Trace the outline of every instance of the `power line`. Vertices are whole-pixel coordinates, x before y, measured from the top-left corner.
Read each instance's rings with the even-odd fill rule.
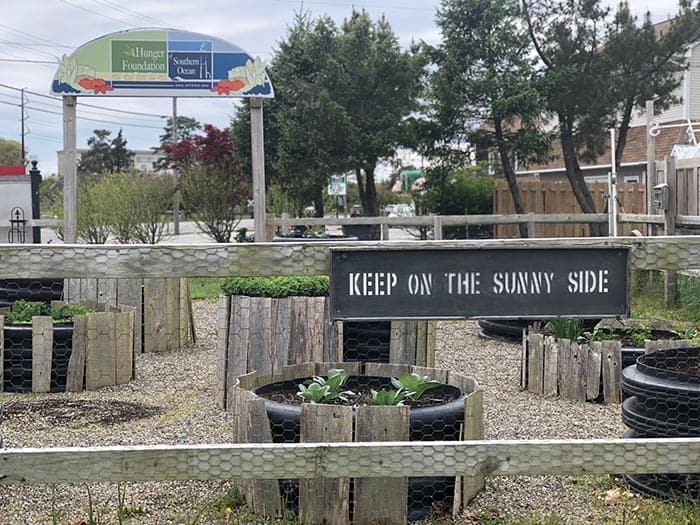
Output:
[[[112,2],[108,0],[92,0],[92,2],[108,7],[128,15],[137,17],[143,19],[149,20],[159,25],[168,25],[163,21],[157,18],[146,15],[119,5]]]
[[[163,126],[153,126],[142,124],[133,124],[125,122],[110,121],[108,120],[77,116],[78,119],[83,120],[105,123],[106,124],[113,124],[128,127],[136,127],[152,129],[157,129],[161,130]],[[48,110],[37,110],[45,113],[59,115],[64,115],[60,112],[56,112]]]
[[[109,16],[104,14],[70,2],[67,0],[59,0],[62,2],[72,7],[85,11],[94,15],[98,16],[114,21],[118,22],[118,23],[127,25],[131,27],[137,27],[133,24],[130,24],[120,19]]]
[[[50,61],[46,60],[24,59],[19,58],[15,59],[5,58],[0,58],[0,62],[11,62],[26,63],[49,64],[55,66],[59,64],[57,60]]]
[[[98,106],[93,104],[85,103],[80,103],[79,107],[87,107],[107,111],[119,113],[130,114],[141,116],[161,118],[170,118],[166,115],[156,114],[118,109]],[[25,89],[25,93],[59,102],[60,102],[61,98]],[[23,89],[2,83],[0,83],[0,87],[17,91],[21,91]]]

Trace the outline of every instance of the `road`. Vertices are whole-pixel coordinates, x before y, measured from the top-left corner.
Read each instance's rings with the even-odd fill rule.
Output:
[[[213,243],[214,241],[209,237],[200,232],[194,222],[185,221],[180,223],[180,231],[179,235],[173,235],[173,224],[169,222],[167,231],[169,232],[159,244],[198,244]],[[389,240],[414,240],[415,238],[401,228],[389,228]],[[42,231],[42,243],[51,243],[62,244],[62,241],[58,238],[53,230],[44,228]],[[238,226],[238,229],[245,228],[252,232],[253,228],[253,219],[243,219]],[[329,227],[329,231],[340,234],[340,227]]]

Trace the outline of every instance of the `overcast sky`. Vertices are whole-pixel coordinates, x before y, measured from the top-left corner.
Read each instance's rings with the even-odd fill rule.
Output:
[[[339,23],[351,13],[353,7],[366,10],[374,20],[385,14],[403,47],[420,40],[433,44],[439,43],[439,34],[434,21],[439,0],[371,0],[356,2],[344,0],[260,0],[256,2],[235,0],[209,0],[205,2],[193,0],[148,1],[138,0],[2,0],[0,23],[0,137],[21,141],[20,92],[13,88],[25,88],[25,145],[31,160],[37,160],[44,175],[57,171],[56,151],[62,148],[61,102],[58,98],[48,97],[58,58],[91,40],[113,32],[144,27],[161,27],[201,33],[226,40],[267,61],[280,40],[284,38],[296,11],[310,11],[315,17],[326,13]],[[172,100],[159,98],[126,98],[80,97],[78,104],[78,147],[84,147],[93,130],[99,128],[111,129],[114,137],[121,127],[130,149],[149,149],[157,144],[166,116],[172,115]],[[235,102],[230,99],[182,99],[178,100],[178,114],[221,127],[228,127]],[[667,19],[676,9],[676,3],[668,0],[630,0],[631,9],[639,16],[649,9],[655,22]]]

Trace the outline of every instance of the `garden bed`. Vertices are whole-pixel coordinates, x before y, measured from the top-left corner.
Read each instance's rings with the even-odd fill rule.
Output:
[[[452,441],[464,439],[479,439],[483,436],[481,394],[474,380],[444,370],[420,368],[409,378],[410,367],[405,365],[304,363],[280,370],[279,381],[253,373],[240,377],[234,395],[234,417],[238,419],[238,441],[279,443],[365,441]],[[279,488],[267,481],[253,482],[248,494],[259,504],[258,513],[272,516],[287,504],[314,523],[347,523],[353,519],[361,523],[400,521],[402,515],[412,520],[425,518],[436,505],[451,509],[455,501],[455,490],[460,491],[457,501],[469,501],[483,488],[483,477],[462,478],[457,485],[454,478],[414,476],[403,478],[320,480],[279,480]],[[342,384],[344,394],[321,403],[297,402],[300,385],[330,384],[321,376],[327,374],[329,382],[340,377],[336,366],[348,366],[341,374],[348,380]],[[400,384],[407,384],[411,377],[421,385],[430,377],[430,388],[402,406],[364,406],[381,391],[401,393]],[[264,409],[257,403],[264,398]],[[314,379],[305,376],[315,372]]]

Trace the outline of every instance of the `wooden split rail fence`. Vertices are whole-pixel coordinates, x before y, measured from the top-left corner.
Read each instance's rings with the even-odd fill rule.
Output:
[[[700,438],[674,438],[668,439],[560,440],[370,443],[237,444],[29,449],[0,449],[0,484],[36,484],[176,480],[378,477],[404,477],[406,472],[420,471],[425,476],[530,475],[585,475],[596,474],[700,472]],[[0,245],[0,274],[8,278],[135,278],[243,276],[250,275],[328,275],[330,270],[329,248],[349,243],[270,244],[136,246]],[[700,269],[700,238],[691,236],[645,238],[520,240],[500,241],[447,241],[434,243],[396,242],[386,245],[399,250],[403,247],[468,247],[605,246],[612,243],[631,247],[630,266],[636,270],[675,270]]]

